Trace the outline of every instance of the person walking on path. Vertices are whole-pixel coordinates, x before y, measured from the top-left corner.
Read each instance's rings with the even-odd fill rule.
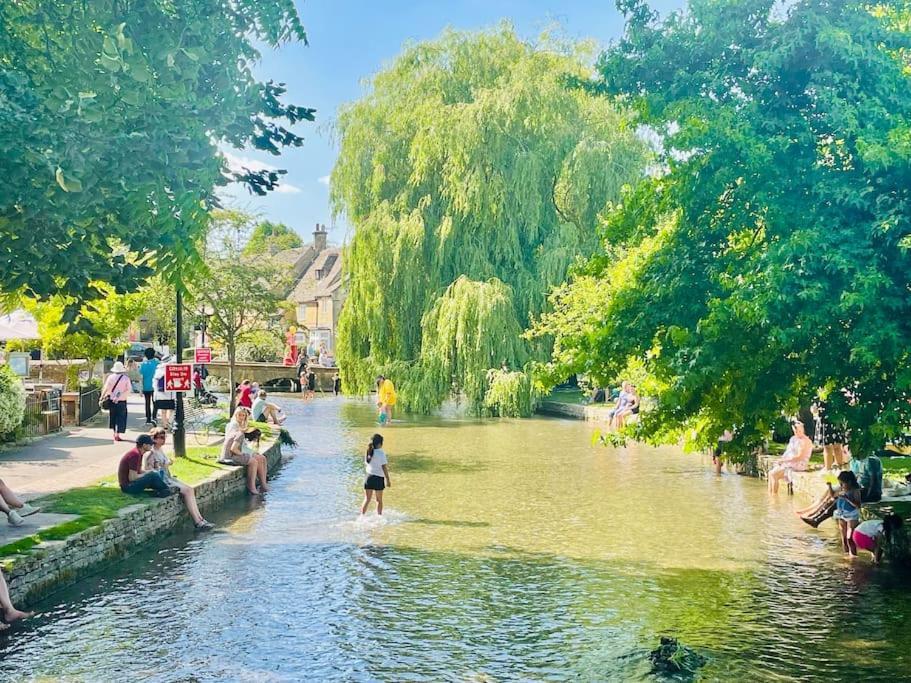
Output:
[[[392,412],[397,400],[397,396],[394,384],[391,380],[382,375],[379,375],[376,382],[377,392],[377,404],[379,411],[378,421],[382,424],[388,424],[392,422]]]
[[[383,444],[383,437],[379,434],[374,434],[368,445],[365,457],[366,480],[364,485],[365,497],[361,509],[361,515],[365,515],[374,494],[377,501],[377,515],[383,515],[383,492],[386,487],[391,487],[391,481],[389,475],[387,456],[382,448]]]
[[[142,393],[144,397],[145,405],[145,420],[146,424],[156,424],[157,411],[153,411],[153,399],[155,386],[154,379],[160,361],[155,356],[155,352],[153,348],[149,347],[144,350],[145,358],[140,365],[139,369],[142,380]]]
[[[158,415],[161,415],[161,426],[166,429],[170,427],[172,415],[176,409],[176,392],[166,390],[166,365],[173,360],[173,356],[166,356],[156,368],[154,376],[154,411],[156,427],[158,420]]]
[[[33,612],[25,612],[17,609],[13,606],[6,582],[1,570],[0,573],[0,616],[2,616],[2,622],[0,622],[0,631],[8,629],[10,624],[21,619],[27,618],[33,615]]]
[[[0,478],[0,511],[7,515],[8,523],[12,526],[16,527],[22,525],[24,522],[23,518],[36,513],[40,511],[40,507],[32,506],[18,498],[8,486]]]
[[[168,486],[177,488],[192,519],[197,530],[208,531],[215,527],[204,518],[199,510],[193,487],[173,477],[168,469],[172,462],[163,449],[167,436],[166,430],[162,428],[155,428],[150,432],[153,442],[153,447],[144,456],[143,468],[147,471],[158,471]]]
[[[113,440],[117,442],[122,440],[120,435],[125,434],[128,414],[127,409],[127,402],[131,392],[131,383],[123,363],[118,361],[113,364],[110,372],[105,380],[99,400],[104,403],[106,399],[110,399],[109,418],[109,425],[113,432]]]

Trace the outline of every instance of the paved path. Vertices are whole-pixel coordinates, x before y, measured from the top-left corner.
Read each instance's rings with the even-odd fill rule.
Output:
[[[46,438],[16,449],[0,452],[0,476],[12,490],[25,499],[91,484],[116,472],[120,458],[132,445],[125,442],[115,443],[107,426],[107,417],[104,413],[90,425],[76,428],[66,433]],[[139,433],[145,432],[143,397],[132,396],[129,402],[126,439],[134,440]],[[1,515],[0,523],[4,523]]]

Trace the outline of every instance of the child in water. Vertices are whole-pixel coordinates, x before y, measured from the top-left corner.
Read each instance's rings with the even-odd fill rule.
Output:
[[[836,510],[833,516],[838,522],[841,532],[843,549],[853,557],[857,557],[857,546],[853,537],[854,530],[859,524],[861,504],[861,488],[854,473],[850,471],[841,471],[838,476],[840,487],[839,491],[835,492],[830,484],[828,485],[832,495],[836,500]]]
[[[857,547],[872,553],[874,564],[879,564],[882,560],[884,550],[887,545],[891,544],[894,533],[903,526],[903,521],[900,516],[893,514],[887,514],[880,520],[867,520],[861,523],[854,529],[852,537]]]
[[[384,438],[379,434],[374,434],[368,445],[365,458],[365,467],[367,475],[364,486],[365,492],[365,498],[361,510],[361,515],[365,515],[374,493],[377,500],[377,515],[383,515],[383,492],[386,487],[392,487],[388,469],[388,461],[385,453],[382,448]]]

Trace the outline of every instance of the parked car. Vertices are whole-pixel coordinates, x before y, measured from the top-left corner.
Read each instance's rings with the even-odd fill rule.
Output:
[[[132,342],[125,353],[125,361],[129,360],[142,361],[144,358],[145,349],[154,346],[150,343],[144,342]]]

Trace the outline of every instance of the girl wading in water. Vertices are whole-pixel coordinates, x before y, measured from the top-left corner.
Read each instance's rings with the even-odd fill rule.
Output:
[[[368,445],[365,458],[365,466],[367,477],[364,485],[365,497],[361,510],[361,515],[365,515],[375,492],[377,502],[377,515],[383,515],[383,491],[387,486],[391,488],[391,482],[388,470],[388,461],[385,453],[382,448],[384,438],[379,434],[374,434]]]

